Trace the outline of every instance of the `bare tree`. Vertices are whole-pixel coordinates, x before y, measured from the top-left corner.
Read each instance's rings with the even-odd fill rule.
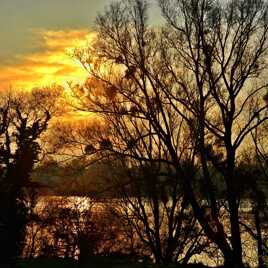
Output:
[[[207,186],[213,217],[217,216],[217,206],[213,188],[213,182],[207,165],[211,163],[222,175],[226,189],[226,196],[230,213],[232,256],[225,256],[226,261],[230,260],[236,266],[242,266],[242,249],[239,225],[239,215],[240,185],[235,175],[237,160],[237,154],[251,131],[267,120],[267,104],[262,98],[266,96],[267,84],[263,76],[267,66],[265,58],[267,53],[267,3],[263,1],[229,1],[221,5],[216,1],[194,1],[190,3],[186,1],[160,1],[162,11],[169,25],[174,29],[173,36],[166,34],[167,41],[183,66],[193,75],[193,79],[186,81],[175,75],[182,93],[178,100],[198,121],[195,129],[204,177],[204,181]],[[173,100],[174,93],[169,89],[167,93]],[[175,74],[175,69],[168,64],[170,71]],[[185,102],[188,94],[192,99]],[[219,152],[223,153],[219,159]],[[178,19],[182,14],[182,20]]]
[[[132,122],[139,119],[138,129],[144,134],[159,139],[168,154],[166,161],[171,162],[180,176],[186,197],[193,209],[195,215],[209,239],[217,244],[223,255],[227,267],[243,267],[241,238],[239,220],[239,202],[241,198],[240,183],[236,176],[236,169],[239,152],[246,142],[250,142],[248,138],[251,132],[267,120],[267,103],[265,99],[268,84],[265,80],[267,44],[267,5],[265,1],[228,1],[224,2],[203,0],[183,1],[158,1],[167,24],[161,31],[149,27],[147,21],[147,2],[138,0],[125,3],[116,2],[102,15],[97,18],[98,39],[92,47],[85,51],[77,50],[75,54],[90,74],[87,84],[76,91],[80,98],[80,107],[87,105],[89,111],[127,119],[125,125],[129,128]],[[200,167],[200,182],[205,186],[200,197],[193,185],[194,174],[184,167],[182,159],[189,159]],[[222,193],[228,204],[230,226],[230,241],[226,225],[220,216],[221,203],[216,192],[218,184],[223,184]],[[181,154],[177,120],[183,120],[183,131],[189,134],[189,149]],[[125,134],[117,130],[117,139],[124,139]],[[103,91],[110,98],[103,98],[99,91]],[[206,200],[207,211],[202,206],[202,201]],[[126,134],[131,137],[132,129]],[[93,96],[87,92],[97,93]]]
[[[89,181],[88,189],[96,189],[95,195],[105,202],[114,204],[114,209],[118,210],[116,216],[122,219],[123,223],[135,232],[136,239],[145,247],[148,255],[153,254],[156,263],[167,263],[180,261],[187,263],[193,255],[200,253],[207,245],[207,241],[202,234],[202,229],[198,225],[184,196],[180,178],[177,174],[168,154],[160,140],[152,132],[152,128],[147,124],[141,124],[140,118],[134,118],[128,115],[117,115],[115,111],[122,110],[126,111],[127,106],[115,102],[105,107],[113,113],[103,115],[102,122],[106,127],[98,128],[89,124],[87,130],[80,126],[75,129],[71,127],[58,134],[58,140],[64,140],[61,146],[56,140],[57,146],[63,148],[60,150],[80,152],[80,173],[75,173],[81,178],[87,176]],[[178,131],[181,152],[186,152],[189,140]],[[131,254],[139,254],[139,248],[132,248]],[[184,122],[179,122],[180,130]],[[185,169],[188,164],[185,159]],[[87,192],[92,197],[92,191]],[[114,198],[119,201],[113,203]],[[74,157],[78,157],[77,152]],[[90,185],[90,183],[98,186]],[[86,194],[85,190],[82,194]]]
[[[247,162],[251,164],[246,169],[246,173],[244,177],[249,181],[252,191],[250,196],[253,201],[252,209],[255,227],[256,227],[254,231],[246,225],[246,229],[253,238],[257,243],[258,263],[259,267],[265,267],[265,263],[267,262],[268,251],[266,231],[268,226],[268,208],[266,200],[267,200],[267,191],[266,189],[267,181],[267,127],[267,122],[261,125],[254,129],[251,133],[253,144],[253,149],[250,154],[248,151],[247,155]]]

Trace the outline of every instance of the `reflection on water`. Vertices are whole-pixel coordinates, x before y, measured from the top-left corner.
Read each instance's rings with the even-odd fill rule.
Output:
[[[133,228],[122,223],[118,214],[120,211],[120,200],[98,201],[85,197],[74,197],[44,196],[39,198],[35,208],[35,214],[27,227],[26,245],[24,251],[24,257],[54,256],[79,259],[84,258],[92,254],[111,255],[120,252],[129,256],[137,257],[145,254],[150,255],[149,251],[138,238]],[[256,242],[248,232],[241,226],[244,257],[245,262],[253,266],[257,266],[257,247]],[[221,265],[223,261],[221,254],[216,248],[211,245],[206,252],[193,257],[190,262],[198,261],[211,266]],[[253,219],[251,202],[245,199],[241,204],[241,220],[248,226],[253,226]],[[225,208],[221,214],[225,225],[226,231],[229,232],[228,212]],[[267,228],[262,232],[267,242],[268,234]]]

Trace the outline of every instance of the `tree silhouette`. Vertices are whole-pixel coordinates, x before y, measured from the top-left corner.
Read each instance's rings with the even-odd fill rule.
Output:
[[[167,24],[160,31],[148,26],[147,18],[147,2],[135,0],[125,3],[119,2],[112,4],[106,12],[97,18],[98,39],[88,50],[75,51],[75,55],[89,72],[90,76],[88,81],[78,94],[80,98],[80,108],[87,106],[87,110],[104,115],[118,117],[126,126],[123,130],[129,129],[128,137],[131,137],[132,129],[128,127],[135,121],[141,134],[151,126],[151,132],[144,134],[159,138],[168,153],[167,161],[172,163],[181,178],[185,194],[193,209],[195,215],[209,239],[217,245],[223,254],[226,267],[243,267],[242,248],[239,219],[239,203],[241,194],[235,171],[238,161],[239,150],[245,145],[251,132],[267,120],[267,103],[265,99],[267,88],[264,73],[266,69],[267,39],[267,1],[229,1],[222,3],[216,1],[202,0],[158,1]],[[194,175],[184,168],[181,158],[187,159],[187,153],[200,170],[199,182],[204,186],[201,193],[194,188]],[[216,189],[219,184],[223,185],[221,191],[228,205],[230,228],[230,237],[226,229],[226,224],[220,216],[221,203],[218,198]],[[178,147],[178,128],[180,119],[183,119],[183,131],[189,135],[189,149],[182,154]],[[117,138],[125,141],[125,134],[117,130]],[[128,147],[132,147],[136,139],[128,139]],[[202,203],[205,199],[208,210],[204,210]],[[103,90],[107,98],[98,92]]]
[[[1,156],[0,154],[1,195],[0,216],[0,220],[5,236],[1,242],[5,247],[1,254],[1,263],[9,262],[16,263],[16,258],[21,255],[24,244],[25,227],[28,220],[29,212],[31,208],[28,197],[33,195],[36,187],[35,183],[31,181],[31,172],[37,162],[38,162],[41,149],[39,142],[42,134],[46,131],[52,112],[52,104],[50,107],[47,103],[53,102],[52,93],[45,89],[41,90],[37,89],[30,93],[24,92],[19,92],[1,93],[0,114],[1,127],[0,140]]]

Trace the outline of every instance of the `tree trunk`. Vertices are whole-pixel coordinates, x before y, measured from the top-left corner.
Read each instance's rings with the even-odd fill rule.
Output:
[[[258,201],[258,205],[255,207],[254,208],[254,217],[257,234],[257,240],[258,258],[258,267],[261,268],[265,267],[264,258],[263,242],[262,238],[261,227],[260,212],[261,206]]]
[[[240,230],[239,221],[239,207],[237,195],[238,195],[237,190],[235,184],[235,154],[232,149],[228,149],[227,152],[228,165],[226,174],[225,179],[227,187],[227,197],[229,208],[230,213],[231,235],[232,253],[233,251],[232,262],[232,266],[230,267],[238,268],[243,267],[242,252],[242,246]]]
[[[233,250],[233,254],[232,258],[233,266],[231,267],[238,268],[243,267],[242,252],[242,246],[241,239],[239,222],[238,207],[237,203],[236,196],[233,192],[229,192],[231,193],[228,193],[228,201],[230,213],[231,233],[231,241]]]

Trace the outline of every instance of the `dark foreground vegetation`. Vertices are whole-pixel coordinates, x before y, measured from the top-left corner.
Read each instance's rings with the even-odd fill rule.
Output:
[[[96,258],[89,259],[85,264],[80,264],[76,261],[69,259],[56,259],[44,260],[40,259],[36,260],[31,260],[26,262],[22,262],[17,266],[20,268],[45,268],[49,267],[66,268],[81,268],[85,267],[98,268],[109,268],[107,267],[116,268],[181,268],[185,267],[194,268],[203,268],[208,267],[201,264],[190,264],[186,266],[177,264],[162,265],[141,263],[132,263],[126,260],[123,260],[119,258],[110,258],[100,257],[102,258],[94,257]]]
[[[267,206],[268,164],[268,85],[267,81],[268,17],[267,0],[158,0],[165,23],[154,27],[148,23],[148,2],[140,0],[114,2],[96,20],[96,38],[88,47],[74,49],[73,55],[88,72],[88,80],[82,85],[69,84],[69,90],[55,86],[26,92],[0,92],[0,246],[4,245],[0,252],[0,261],[4,264],[38,267],[75,265],[77,261],[80,267],[108,267],[186,267],[195,261],[231,268],[242,268],[249,266],[268,267],[268,211]],[[83,112],[83,119],[70,118],[75,112]],[[110,256],[120,256],[121,264]],[[48,187],[51,194],[62,196],[46,196]]]

